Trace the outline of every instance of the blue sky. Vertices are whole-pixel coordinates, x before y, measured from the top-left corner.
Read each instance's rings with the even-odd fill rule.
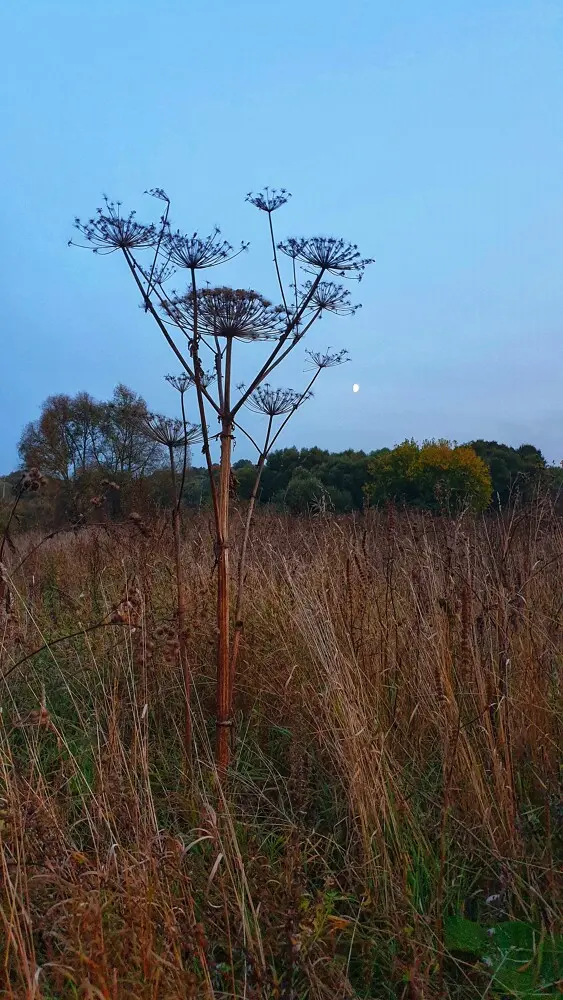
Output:
[[[0,94],[3,136],[0,331],[0,472],[15,466],[18,434],[49,393],[85,390],[103,399],[120,380],[144,394],[151,407],[172,413],[176,399],[161,377],[177,367],[159,333],[142,311],[118,255],[101,259],[67,246],[74,215],[90,215],[104,191],[149,214],[155,207],[141,192],[162,185],[173,199],[173,220],[188,232],[219,223],[230,242],[251,239],[252,251],[221,272],[221,281],[275,292],[262,215],[243,202],[246,192],[268,185],[289,187],[294,199],[276,217],[280,235],[330,233],[345,236],[376,260],[357,291],[364,308],[353,319],[324,319],[314,335],[313,346],[348,346],[353,360],[342,368],[327,372],[314,401],[297,415],[282,443],[371,450],[409,437],[494,438],[516,445],[527,440],[542,447],[550,461],[563,460],[563,0],[293,0],[267,4],[251,0],[159,0],[4,0],[0,17]],[[296,358],[280,382],[299,385],[303,365]],[[250,371],[252,346],[242,348],[240,376]],[[250,454],[241,440],[236,458]]]

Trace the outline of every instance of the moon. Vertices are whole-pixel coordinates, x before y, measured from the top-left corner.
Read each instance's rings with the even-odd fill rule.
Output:
[[[359,391],[360,387],[358,383],[354,383],[352,387],[354,393],[360,392]]]

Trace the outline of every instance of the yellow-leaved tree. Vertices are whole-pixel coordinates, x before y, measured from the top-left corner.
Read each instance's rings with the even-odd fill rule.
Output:
[[[423,442],[420,446],[413,440],[407,440],[392,450],[375,455],[368,467],[369,481],[365,488],[367,499],[374,503],[390,501],[432,510],[444,510],[455,512],[466,509],[478,512],[487,508],[491,501],[492,489],[490,473],[487,465],[471,447],[456,445],[444,440]]]

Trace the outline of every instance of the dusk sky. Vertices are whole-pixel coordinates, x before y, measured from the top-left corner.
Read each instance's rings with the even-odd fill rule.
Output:
[[[91,216],[104,192],[152,219],[159,207],[142,191],[160,185],[172,198],[172,222],[182,230],[207,232],[217,222],[228,241],[251,240],[251,251],[214,274],[214,280],[276,294],[264,216],[244,202],[245,194],[267,185],[288,187],[294,198],[275,217],[280,236],[332,234],[349,239],[376,262],[350,291],[364,306],[354,318],[323,318],[310,346],[350,349],[350,363],[324,373],[314,400],[296,415],[280,443],[370,450],[411,438],[479,439],[538,444],[551,462],[563,458],[563,0],[287,0],[283,2],[166,0],[3,0],[1,18],[2,159],[0,473],[16,468],[18,435],[49,394],[85,391],[105,399],[121,381],[143,394],[151,408],[173,414],[177,399],[162,377],[179,369],[151,319],[145,315],[119,254],[103,258],[67,246],[74,216]],[[304,381],[302,354],[280,376],[280,383],[299,387]],[[251,373],[254,344],[240,347],[239,378]],[[234,459],[252,455],[239,439]]]

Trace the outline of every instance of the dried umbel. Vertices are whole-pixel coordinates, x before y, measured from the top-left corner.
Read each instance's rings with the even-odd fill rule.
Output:
[[[117,250],[133,250],[144,249],[154,246],[157,238],[156,228],[153,224],[145,225],[137,222],[134,210],[125,216],[121,216],[121,203],[110,201],[104,197],[104,207],[98,208],[95,216],[86,222],[82,222],[79,218],[75,218],[75,227],[85,238],[91,246],[94,252],[111,253]]]
[[[337,315],[354,315],[357,309],[361,308],[360,304],[352,304],[349,290],[331,281],[322,281],[313,289],[313,282],[307,282],[302,291],[302,297],[305,301],[310,295],[309,308],[320,312],[330,312]]]
[[[186,373],[182,373],[178,375],[166,375],[165,380],[182,395],[183,395],[192,387],[196,384],[195,377]],[[199,382],[205,389],[215,380],[216,374],[200,371]]]
[[[328,273],[342,277],[355,278],[360,280],[367,265],[373,262],[372,259],[362,258],[357,246],[340,239],[321,236],[317,237],[296,239],[292,238],[278,244],[278,249],[288,256],[301,263],[324,273]]]
[[[266,382],[255,391],[246,403],[247,407],[255,412],[262,413],[268,416],[273,417],[290,413],[294,410],[312,394],[309,393],[305,395],[288,388],[273,388]]]
[[[278,209],[282,206],[291,198],[291,194],[284,188],[278,189],[272,189],[266,187],[256,194],[249,192],[246,197],[246,201],[252,204],[260,210],[270,214]]]
[[[241,243],[239,250],[234,250],[233,246],[221,238],[219,229],[215,228],[209,236],[202,238],[195,232],[191,236],[182,234],[179,230],[166,235],[164,242],[164,246],[170,260],[177,266],[192,270],[209,268],[225,262],[248,249],[248,243]]]
[[[143,422],[149,437],[154,441],[169,448],[178,448],[190,445],[201,439],[201,431],[197,425],[185,425],[181,419],[167,417],[157,414],[149,413],[145,417]]]
[[[166,375],[165,380],[182,395],[186,393],[195,383],[194,378],[186,373],[182,373],[178,375]]]
[[[170,200],[165,191],[162,188],[156,187],[147,190],[146,189],[144,193],[149,195],[159,200],[164,201],[168,205],[170,204]]]
[[[172,321],[181,328],[189,330],[192,334],[207,335],[233,340],[250,341],[274,339],[280,335],[283,329],[283,309],[271,303],[254,290],[235,289],[227,287],[207,288],[172,299],[165,309]]]
[[[334,367],[347,362],[349,359],[348,350],[344,349],[332,353],[329,348],[326,352],[320,352],[308,351],[306,352],[310,359],[311,364],[311,368],[324,369]]]

